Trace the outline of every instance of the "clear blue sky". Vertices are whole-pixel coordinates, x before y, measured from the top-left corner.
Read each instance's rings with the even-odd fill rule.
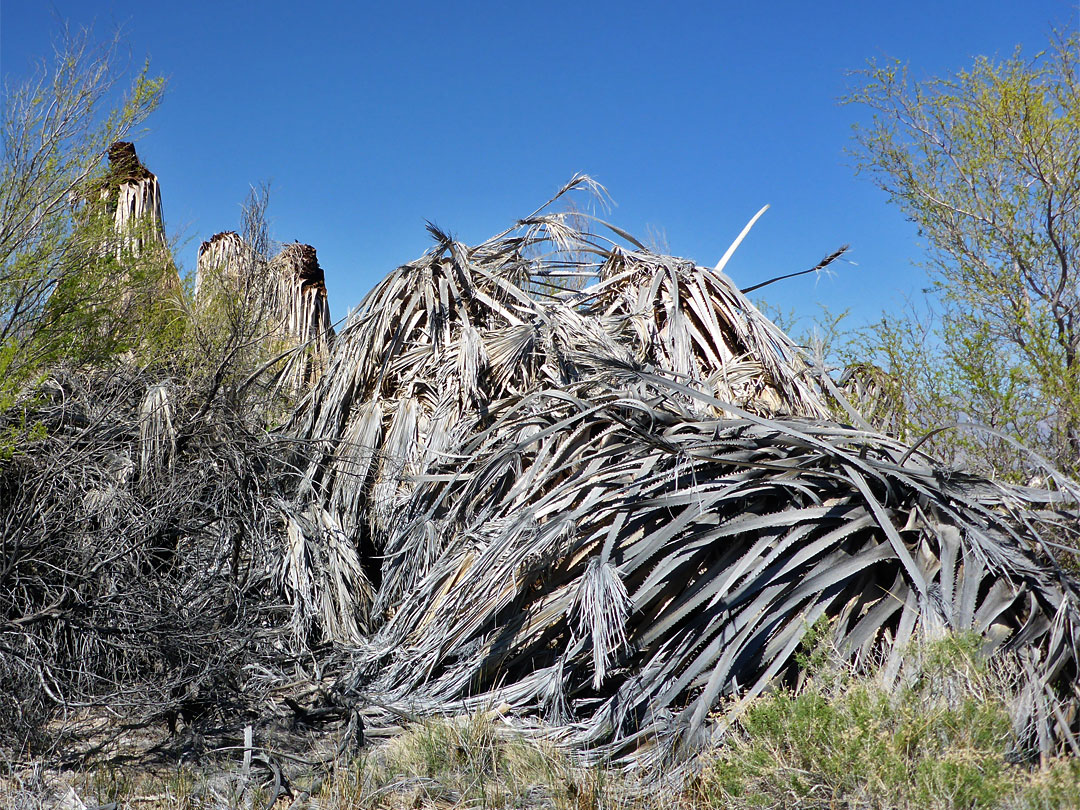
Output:
[[[138,144],[139,154],[161,180],[167,227],[181,239],[181,264],[190,271],[201,239],[238,226],[240,206],[252,183],[270,181],[273,236],[313,244],[326,271],[334,317],[342,317],[384,273],[427,249],[424,221],[430,219],[468,243],[481,241],[532,210],[578,170],[605,183],[617,203],[608,218],[637,235],[662,228],[672,251],[712,266],[759,206],[772,205],[727,267],[741,286],[811,266],[842,243],[851,243],[851,264],[840,264],[834,277],[802,277],[760,291],[771,304],[810,319],[821,302],[866,322],[925,286],[916,231],[867,179],[855,176],[844,153],[858,110],[836,104],[850,81],[844,74],[874,56],[908,60],[916,77],[941,74],[969,66],[977,54],[1008,56],[1019,43],[1031,54],[1045,45],[1050,25],[1077,26],[1073,0],[876,2],[526,3],[330,3],[139,0],[0,0],[0,65],[7,80],[26,74],[31,59],[48,54],[57,19],[95,26],[102,36],[123,25],[136,63],[149,56],[153,70],[168,77],[168,96]]]

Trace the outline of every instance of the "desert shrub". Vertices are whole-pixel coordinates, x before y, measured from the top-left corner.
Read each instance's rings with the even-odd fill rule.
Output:
[[[693,791],[697,802],[707,807],[942,808],[1041,807],[1069,798],[1075,804],[1080,784],[1076,759],[1061,759],[1035,770],[1015,749],[1009,701],[1014,687],[1014,676],[1005,665],[991,666],[980,657],[981,638],[972,634],[950,636],[938,641],[911,646],[907,673],[894,685],[887,684],[881,671],[860,678],[823,666],[812,674],[801,691],[779,690],[750,703],[727,739],[710,757]]]

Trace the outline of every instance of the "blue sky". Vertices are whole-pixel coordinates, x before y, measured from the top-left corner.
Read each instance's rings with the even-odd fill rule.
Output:
[[[605,184],[617,204],[607,218],[639,236],[662,229],[672,252],[711,266],[761,205],[772,205],[726,268],[741,286],[811,266],[841,244],[851,243],[850,259],[829,276],[807,276],[768,287],[757,294],[778,308],[811,320],[822,303],[860,323],[899,306],[926,285],[916,231],[866,178],[856,176],[844,151],[860,111],[837,103],[852,81],[844,74],[873,57],[907,60],[916,76],[941,75],[969,66],[977,54],[1007,57],[1018,43],[1030,54],[1045,46],[1050,25],[1077,26],[1077,9],[1072,1],[674,3],[314,3],[142,0],[0,0],[0,65],[6,80],[25,75],[32,60],[47,54],[59,20],[93,25],[103,36],[123,25],[136,65],[149,56],[153,71],[169,78],[167,98],[137,145],[143,160],[162,182],[167,227],[180,239],[182,266],[190,271],[201,239],[239,225],[240,206],[252,184],[270,181],[272,235],[315,245],[326,273],[334,317],[342,317],[386,271],[423,253],[429,244],[423,222],[430,219],[465,242],[478,243],[534,209],[578,170]]]

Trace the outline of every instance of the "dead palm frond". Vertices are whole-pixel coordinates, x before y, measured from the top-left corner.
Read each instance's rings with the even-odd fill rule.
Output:
[[[980,632],[988,655],[1015,653],[1026,660],[1030,679],[1014,718],[1019,738],[1045,751],[1074,733],[1080,696],[1076,682],[1080,622],[1077,595],[1068,578],[1038,562],[1031,548],[1049,536],[1076,535],[1076,492],[1011,488],[951,471],[894,439],[829,420],[828,395],[790,340],[754,308],[723,273],[580,233],[540,210],[495,239],[470,249],[441,235],[433,252],[392,272],[366,297],[336,341],[327,370],[294,417],[293,433],[318,449],[302,474],[293,547],[317,548],[325,563],[284,579],[301,619],[357,649],[342,688],[402,712],[448,712],[503,703],[547,718],[566,742],[628,757],[649,742],[652,757],[688,752],[724,730],[742,702],[796,673],[795,653],[811,624],[828,618],[837,646],[857,665],[885,656],[887,677],[899,677],[908,643],[951,630]],[[542,297],[530,295],[553,270],[573,265],[596,278],[589,288]],[[336,527],[332,543],[349,545],[356,558],[329,553],[325,525]]]
[[[139,458],[140,476],[145,481],[151,481],[171,466],[176,451],[177,437],[174,422],[174,404],[168,383],[162,382],[149,387],[140,409],[139,418],[139,431],[140,437]]]

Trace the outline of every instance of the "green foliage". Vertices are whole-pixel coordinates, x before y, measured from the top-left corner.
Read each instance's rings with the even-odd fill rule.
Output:
[[[1064,758],[1052,762],[1049,766],[1033,776],[1025,789],[1013,804],[1016,808],[1024,810],[1075,810],[1080,807],[1080,758]]]
[[[870,109],[871,122],[856,128],[854,153],[860,170],[868,172],[925,237],[936,305],[928,320],[911,314],[882,320],[863,336],[872,361],[895,381],[894,404],[900,428],[917,434],[950,422],[977,422],[1034,448],[1068,472],[1080,471],[1080,287],[1077,273],[1080,260],[1080,80],[1076,64],[1080,35],[1056,36],[1049,51],[1025,60],[1018,51],[1002,63],[981,56],[970,69],[951,77],[915,82],[900,63],[876,64],[857,74],[860,87],[845,100]],[[937,438],[938,450],[985,471],[1016,477],[1031,476],[1031,465],[998,439],[951,433]]]
[[[875,672],[868,677],[826,677],[818,670],[801,692],[778,691],[757,700],[746,711],[728,742],[716,750],[694,790],[705,806],[732,808],[768,807],[945,808],[1042,807],[1052,798],[1080,795],[1076,759],[1066,759],[1036,772],[1009,763],[1012,739],[1007,677],[988,668],[978,655],[982,639],[971,633],[912,648],[907,673],[899,688],[885,689]],[[823,663],[818,642],[809,660]]]
[[[101,362],[146,344],[151,347],[175,336],[175,312],[163,293],[163,280],[176,276],[167,249],[133,252],[118,245],[102,190],[102,158],[110,144],[131,132],[157,107],[163,93],[163,80],[150,76],[145,65],[119,99],[115,90],[123,75],[117,67],[118,39],[97,45],[88,30],[74,33],[65,30],[50,64],[42,63],[32,77],[6,93],[3,120],[3,163],[0,169],[0,356],[4,372],[0,379],[0,401],[7,402],[33,384],[44,368],[61,360],[74,363]]]
[[[829,619],[824,615],[808,628],[794,657],[795,662],[799,669],[811,672],[820,672],[824,670],[828,662],[829,645],[826,643],[830,625]]]
[[[168,246],[154,244],[138,253],[122,242],[114,250],[90,249],[75,259],[75,265],[63,270],[42,310],[37,338],[42,347],[41,358],[50,363],[62,360],[75,365],[102,364],[122,354],[131,353],[139,363],[151,362],[173,349],[182,335],[185,318],[183,301]],[[95,216],[88,224],[79,226],[78,238],[88,245],[118,245],[110,218]],[[151,230],[153,222],[136,225],[139,230]],[[139,238],[134,234],[128,234],[128,240]]]

